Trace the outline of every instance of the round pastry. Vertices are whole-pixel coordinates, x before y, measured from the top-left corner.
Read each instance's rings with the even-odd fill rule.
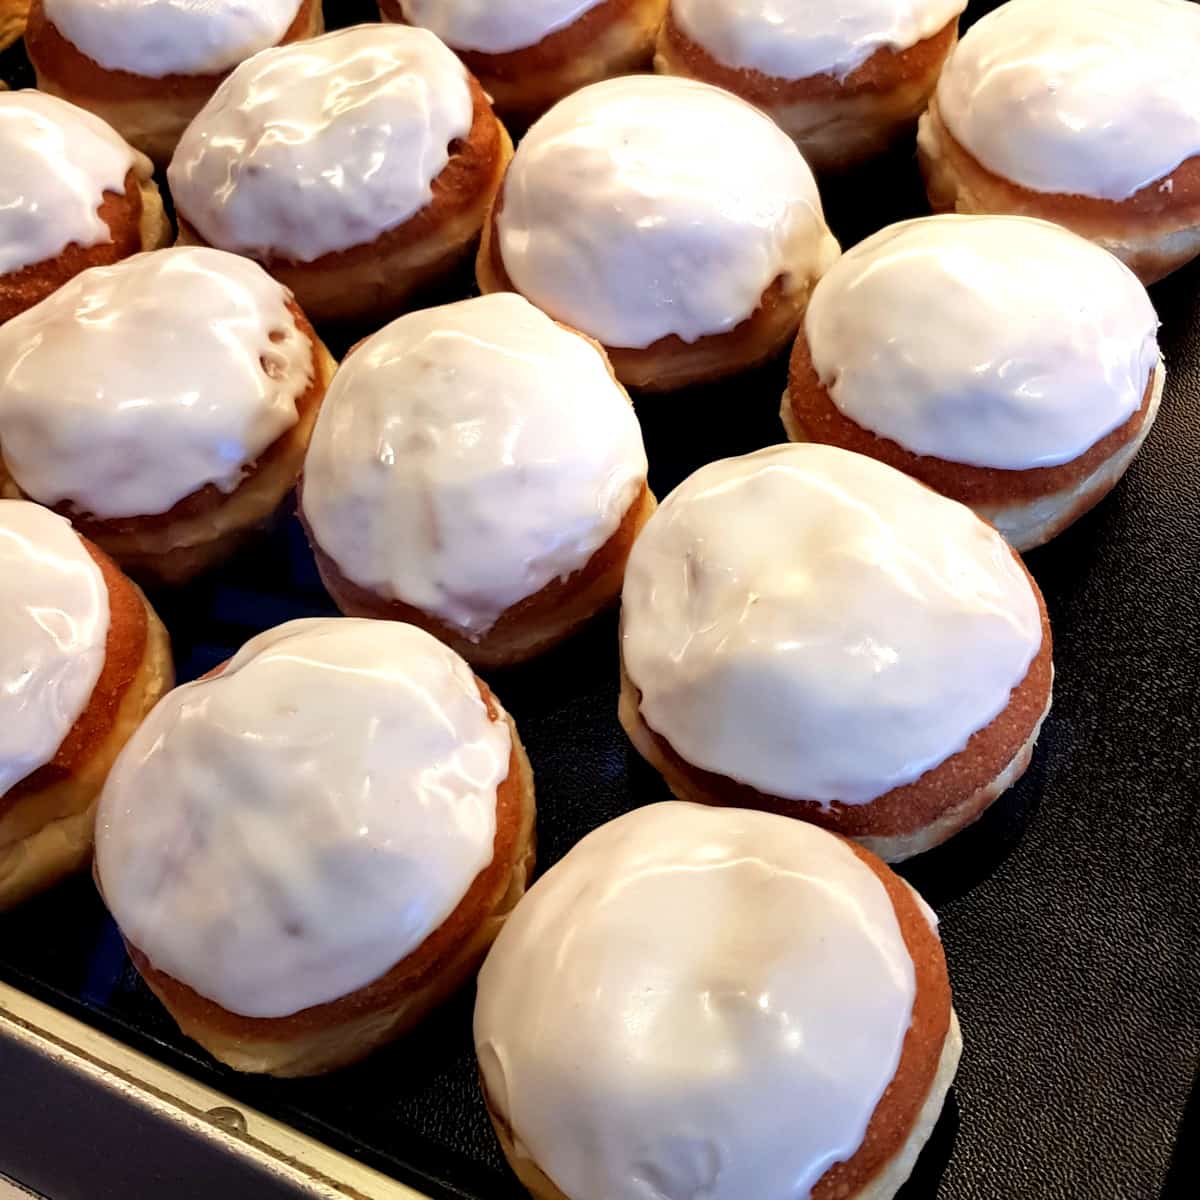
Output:
[[[659,37],[655,66],[659,72],[699,79],[730,90],[764,110],[794,139],[812,168],[818,171],[843,170],[882,152],[912,131],[934,88],[942,65],[957,37],[958,20],[967,0],[842,0],[837,4],[799,0],[673,0]]]
[[[513,913],[480,972],[474,1029],[485,1097],[504,1152],[525,1187],[539,1200],[640,1200],[644,1197],[703,1197],[707,1200],[890,1200],[904,1182],[936,1123],[956,1070],[962,1045],[935,916],[915,892],[872,854],[814,826],[759,812],[663,802],[633,811],[591,832],[537,882]]]
[[[165,165],[186,126],[206,103],[226,73],[242,61],[266,47],[314,36],[323,30],[321,0],[105,0],[33,0],[25,43],[40,89],[73,102],[105,119],[126,139],[160,165]]]
[[[321,618],[291,622],[253,638],[219,671],[170,693],[136,734],[110,774],[97,815],[96,879],[139,971],[185,1033],[236,1070],[291,1076],[315,1074],[355,1061],[410,1028],[473,973],[526,884],[533,860],[534,802],[531,770],[510,717],[459,657],[418,628],[394,622]]]
[[[444,275],[471,250],[511,152],[511,143],[478,82],[431,32],[406,26],[377,24],[349,28],[305,42],[261,52],[232,73],[184,133],[167,172],[184,242],[203,242],[255,258],[292,291],[313,321],[379,319],[401,310],[413,292]]]
[[[30,0],[0,0],[0,51],[21,37],[24,32],[30,6]],[[0,91],[5,86],[0,81]]]
[[[975,819],[1026,770],[1052,695],[1051,636],[1042,596],[1020,560],[998,533],[970,511],[874,459],[826,445],[781,445],[703,467],[672,492],[644,528],[629,558],[623,593],[621,722],[637,748],[681,799],[765,809],[798,817],[852,838],[889,861],[899,861],[939,844]]]
[[[140,251],[164,246],[172,233],[152,172],[152,164],[94,115],[61,100],[32,90],[0,93],[0,325],[38,302],[81,271],[93,266],[111,264]]]
[[[162,582],[179,583],[227,556],[270,519],[296,483],[323,394],[336,365],[287,291],[250,260],[206,248],[175,248],[84,272],[39,305],[0,328],[0,495],[19,496],[56,508],[132,573]],[[87,370],[64,370],[64,364],[87,364]]]
[[[168,635],[138,588],[98,549],[81,538],[64,519],[39,506],[23,501],[0,500],[0,911],[83,867],[91,857],[96,800],[115,757],[144,717],[174,681]]]
[[[520,143],[485,226],[477,267],[481,291],[518,291],[550,315],[603,343],[623,384],[659,392],[726,376],[770,358],[794,336],[810,287],[839,253],[825,224],[815,181],[794,144],[763,114],[728,92],[695,81],[651,76],[632,76],[598,83],[564,99],[536,123]]]
[[[668,0],[378,0],[383,19],[429,28],[457,53],[480,82],[500,113],[526,122],[539,115],[559,99],[593,82],[649,67]]]
[[[1094,240],[1122,259],[1147,283],[1163,277],[1200,253],[1200,79],[1194,66],[1200,53],[1200,6],[1185,0],[1011,0],[975,24],[949,58],[919,129],[918,147],[930,201],[936,211],[1019,214],[1050,219]]]
[[[781,417],[792,440],[828,443],[875,457],[976,510],[1022,552],[1050,540],[1104,497],[1122,476],[1155,420],[1165,376],[1156,342],[1157,317],[1144,287],[1113,255],[1057,225],[1022,217],[949,215],[906,222],[885,229],[847,252],[815,287],[792,357]]]
[[[406,315],[359,345],[334,378],[305,462],[301,510],[325,584],[343,613],[410,621],[436,635],[476,666],[500,666],[524,660],[558,642],[619,596],[624,568],[633,540],[654,507],[639,422],[598,345],[555,323],[518,295],[498,294]]]

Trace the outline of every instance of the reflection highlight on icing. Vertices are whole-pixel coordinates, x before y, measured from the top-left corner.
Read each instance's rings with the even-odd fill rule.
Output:
[[[97,821],[97,870],[105,899],[124,935],[159,969],[233,1012],[252,1017],[278,1017],[345,996],[376,979],[420,945],[451,913],[493,855],[497,789],[508,773],[512,740],[506,720],[490,718],[471,671],[458,656],[412,625],[345,618],[293,621],[250,640],[218,676],[181,686],[161,701],[121,754],[102,794]]]
[[[647,724],[691,764],[786,799],[862,804],[915,779],[959,750],[1004,709],[1042,643],[1040,608],[1024,571],[998,533],[968,510],[874,460],[820,444],[776,446],[700,468],[662,503],[633,546],[623,590],[622,656]]]
[[[447,47],[430,32],[406,26],[374,24],[348,28],[320,37],[263,51],[236,68],[185,132],[167,173],[171,189],[184,216],[209,243],[264,259],[274,257],[303,262],[369,242],[421,210],[432,198],[432,183],[449,161],[450,143],[467,135],[473,120],[473,102],[465,68]]]
[[[508,171],[496,223],[503,266],[517,290],[555,317],[613,347],[642,348],[673,334],[687,342],[732,329],[757,309],[764,293],[778,278],[794,290],[806,287],[839,252],[826,226],[813,176],[793,142],[758,110],[719,88],[680,78],[627,76],[588,86],[561,101],[534,125],[518,147]]]
[[[1185,0],[1011,0],[975,23],[949,58],[937,86],[938,110],[951,135],[985,167],[1030,189],[1120,201],[1163,177],[1200,150],[1200,77],[1194,67],[1200,54],[1200,8]]]
[[[915,971],[890,900],[878,878],[840,840],[812,826],[769,814],[670,802],[639,809],[591,832],[537,882],[508,919],[480,974],[474,1033],[482,1074],[493,1107],[510,1120],[515,1139],[569,1197],[633,1200],[654,1196],[771,1200],[805,1196],[830,1164],[852,1156],[897,1065],[916,997]]]
[[[490,53],[507,53],[536,45],[548,35],[568,26],[585,13],[601,4],[605,0],[399,0],[405,20],[430,30],[455,49]]]
[[[306,462],[302,509],[318,543],[351,581],[440,617],[470,636],[481,637],[507,608],[577,570],[611,537],[644,484],[647,466],[639,425],[630,403],[593,344],[557,325],[518,295],[500,293],[403,316],[362,344],[339,370],[325,400]]]
[[[140,181],[151,178],[152,164],[99,118],[60,99],[32,90],[0,93],[0,273],[7,273],[55,257],[73,243],[85,248],[111,241],[110,229],[98,213],[106,192],[125,193],[127,174],[132,170]]]
[[[86,270],[36,306],[0,327],[0,441],[4,462],[21,489],[44,504],[69,503],[100,518],[159,514],[208,484],[233,492],[254,459],[297,421],[296,402],[311,382],[313,346],[286,306],[288,293],[254,262],[209,248],[176,248],[135,256],[115,265]],[[63,362],[87,364],[87,370],[63,371]]]
[[[815,369],[836,407],[856,423],[917,453],[984,467],[1018,470],[1070,462],[1138,411],[1158,360],[1157,315],[1143,286],[1127,267],[1106,251],[1054,224],[1019,217],[950,215],[909,221],[887,228],[848,251],[816,285],[805,316],[805,333]]]
[[[281,40],[297,15],[302,0],[143,0],[42,0],[45,17],[77,49],[104,68],[157,78],[173,74],[208,74],[226,70],[252,54]]]
[[[50,761],[86,707],[103,668],[110,617],[108,593],[101,571],[67,521],[42,507],[25,501],[0,500],[0,798],[24,778]]]
[[[842,80],[881,48],[904,50],[940,31],[966,8],[966,0],[841,0],[836,6],[825,0],[789,0],[781,5],[777,0],[671,0],[671,16],[679,31],[723,64],[790,80],[828,73]]]

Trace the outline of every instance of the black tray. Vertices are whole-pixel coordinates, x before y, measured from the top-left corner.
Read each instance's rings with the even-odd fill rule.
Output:
[[[1192,267],[1154,288],[1169,372],[1162,412],[1139,458],[1111,497],[1058,541],[1028,558],[1048,603],[1056,641],[1056,698],[1029,774],[970,831],[902,869],[938,911],[966,1045],[960,1073],[940,1123],[903,1196],[908,1200],[1195,1198],[1200,1158],[1200,943],[1197,690],[1200,679],[1200,338],[1199,267]],[[524,1195],[505,1167],[480,1099],[470,1036],[471,993],[461,995],[411,1036],[362,1065],[316,1081],[280,1082],[243,1077],[219,1066],[181,1037],[129,965],[115,929],[86,875],[0,919],[0,979],[434,1197],[513,1198]],[[617,624],[610,613],[544,661],[488,677],[521,729],[538,781],[539,866],[549,866],[589,829],[635,806],[667,797],[665,785],[631,750],[617,722]],[[296,521],[289,517],[268,540],[214,579],[152,597],[172,633],[181,681],[212,668],[252,634],[292,617],[333,613]],[[777,412],[785,374],[779,363],[722,387],[640,402],[655,492],[661,496],[702,463],[783,440]],[[830,224],[846,246],[890,221],[926,211],[915,164],[906,153],[823,190]],[[0,57],[0,75],[18,87],[30,82],[19,50]],[[368,4],[326,4],[331,26],[368,18]]]

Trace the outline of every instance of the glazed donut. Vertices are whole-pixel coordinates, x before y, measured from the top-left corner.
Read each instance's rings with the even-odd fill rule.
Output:
[[[116,762],[97,813],[96,879],[138,970],[184,1032],[234,1069],[284,1076],[311,1075],[353,1062],[406,1030],[472,975],[528,880],[533,860],[533,779],[514,725],[490,692],[455,653],[411,625],[350,619],[293,621],[254,638],[213,675],[179,688],[162,701]]]
[[[995,526],[1021,552],[1049,541],[1104,497],[1119,480],[1149,432],[1159,406],[1165,374],[1156,343],[1157,317],[1144,287],[1114,256],[1059,226],[1023,217],[946,215],[892,225],[848,251],[815,287],[793,353],[781,417],[792,441],[818,441],[871,455],[970,507]]]
[[[504,116],[528,123],[564,96],[594,82],[649,67],[668,0],[378,0],[382,19],[426,27],[436,34],[460,56]]]
[[[296,483],[318,409],[335,364],[286,290],[250,260],[207,248],[174,248],[85,272],[34,308],[0,328],[0,495],[29,498],[60,511],[134,575],[169,584],[184,581],[228,556],[270,519]],[[64,370],[64,363],[87,364],[87,370]]]
[[[919,129],[918,149],[930,201],[935,211],[1018,214],[1048,219],[1068,227],[1117,255],[1147,284],[1167,275],[1200,253],[1200,78],[1195,69],[1200,50],[1200,8],[1189,0],[1011,0],[975,24],[949,58]]]
[[[621,382],[646,391],[664,391],[728,376],[772,357],[793,337],[810,287],[838,254],[838,245],[827,229],[812,173],[791,141],[759,111],[725,91],[695,81],[634,75],[592,85],[560,102],[531,128],[515,154],[484,228],[476,272],[482,292],[516,291],[554,317],[602,343]]]
[[[86,865],[92,854],[95,803],[114,759],[148,711],[174,683],[168,635],[139,589],[119,572],[107,556],[77,535],[66,520],[39,506],[23,501],[0,500],[0,911],[10,907]]]
[[[161,167],[167,164],[181,134],[232,68],[263,48],[314,36],[323,30],[321,0],[221,0],[103,0],[34,0],[25,44],[40,88],[96,113]]]
[[[972,511],[873,459],[827,445],[781,445],[703,467],[670,494],[640,534],[628,562],[622,599],[620,720],[636,747],[681,799],[778,811],[849,836],[888,861],[899,861],[937,845],[971,822],[1024,773],[1051,700],[1051,634],[1041,593],[1012,548]]]
[[[833,834],[771,814],[669,802],[638,809],[592,831],[532,887],[501,932],[480,973],[473,1029],[485,1096],[502,1148],[521,1181],[537,1200],[638,1200],[644,1197],[704,1197],[708,1200],[889,1200],[903,1184],[937,1121],[957,1067],[961,1045],[936,918],[916,893],[874,856]]]
[[[559,641],[619,596],[624,567],[633,540],[655,505],[646,483],[647,462],[638,420],[598,345],[555,323],[518,295],[497,294],[406,315],[368,339],[355,350],[334,378],[305,462],[301,512],[325,584],[343,613],[410,621],[433,633],[477,667],[506,665],[529,658]]]
[[[261,52],[233,72],[184,133],[167,172],[184,242],[202,242],[255,258],[292,291],[313,321],[380,321],[402,310],[413,293],[438,279],[470,253],[511,152],[511,143],[479,84],[434,34],[407,26],[378,24],[348,28],[305,42]]]
[[[62,100],[31,90],[0,92],[0,325],[37,303],[84,269],[119,261],[135,253],[165,245],[172,233],[152,174],[152,164],[95,116]]]
[[[31,0],[0,0],[0,50],[4,49],[21,37],[25,29]],[[0,82],[0,91],[4,85]]]
[[[796,142],[813,170],[844,170],[874,156],[912,134],[934,88],[944,60],[956,41],[959,16],[967,0],[842,0],[837,5],[769,0],[673,0],[659,36],[655,67],[659,72],[694,78],[726,88],[766,111]]]

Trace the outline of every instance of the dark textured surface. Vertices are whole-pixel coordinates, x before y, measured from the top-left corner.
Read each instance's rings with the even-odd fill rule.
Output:
[[[1200,270],[1192,267],[1154,289],[1170,373],[1161,416],[1127,478],[1100,508],[1029,562],[1047,597],[1056,640],[1056,700],[1030,773],[978,826],[903,871],[938,908],[966,1044],[957,1087],[904,1199],[1180,1200],[1197,1194],[1200,1106],[1195,1079],[1200,1053],[1200,937],[1197,719],[1200,526]],[[0,920],[0,977],[436,1196],[515,1197],[478,1096],[470,1043],[470,995],[463,995],[411,1037],[357,1068],[324,1080],[282,1083],[244,1079],[215,1065],[183,1040],[129,967],[113,927],[85,877]],[[540,867],[555,861],[587,830],[633,806],[664,798],[666,789],[629,749],[616,721],[616,621],[609,615],[545,661],[489,678],[520,727],[538,778]],[[174,636],[182,679],[208,670],[253,633],[290,617],[331,612],[295,521],[287,520],[269,542],[214,581],[156,600]],[[781,440],[777,411],[784,371],[776,366],[725,387],[640,403],[656,490],[660,495],[703,462]],[[846,244],[888,221],[925,211],[914,165],[904,156],[824,191],[831,223]],[[10,82],[16,57],[0,62]]]

